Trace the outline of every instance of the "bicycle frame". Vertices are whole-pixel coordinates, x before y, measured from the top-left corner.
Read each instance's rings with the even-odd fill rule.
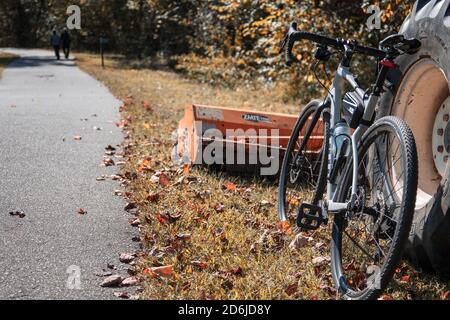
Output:
[[[343,108],[343,96],[342,92],[345,82],[349,83],[364,103],[364,113],[363,117],[364,123],[370,123],[374,117],[376,106],[380,98],[377,88],[379,88],[386,78],[387,70],[383,65],[380,71],[375,89],[365,100],[364,98],[367,94],[358,84],[354,75],[350,72],[348,67],[344,67],[341,63],[333,80],[333,84],[326,99],[318,110],[310,126],[311,130],[315,125],[315,120],[318,119],[323,110],[327,108],[331,109],[330,128],[331,134],[327,135],[329,139],[334,140],[333,133],[337,124],[343,120],[341,116]],[[337,202],[337,183],[327,182],[327,198],[326,207],[328,212],[338,213],[350,209],[353,205],[357,198],[358,182],[358,165],[359,161],[358,146],[364,134],[368,129],[368,125],[360,124],[356,130],[351,135],[351,146],[353,178],[352,181],[352,194],[349,202],[343,203]],[[335,144],[331,140],[329,144],[328,174],[332,171],[333,167],[335,150]]]

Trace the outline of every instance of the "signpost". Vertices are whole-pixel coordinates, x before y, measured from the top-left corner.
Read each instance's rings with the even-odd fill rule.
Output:
[[[108,43],[109,41],[105,36],[101,36],[99,41],[100,43],[101,58],[102,68],[105,68],[105,64],[104,57],[105,47]]]

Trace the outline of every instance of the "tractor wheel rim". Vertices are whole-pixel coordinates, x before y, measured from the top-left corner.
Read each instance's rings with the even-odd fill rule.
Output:
[[[435,164],[436,168],[441,176],[444,176],[448,161],[449,157],[450,145],[450,96],[442,105],[437,114],[434,125],[432,137],[432,143],[433,157]]]

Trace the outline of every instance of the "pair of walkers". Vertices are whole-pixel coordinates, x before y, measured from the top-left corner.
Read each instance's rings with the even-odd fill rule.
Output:
[[[51,39],[51,45],[54,49],[57,60],[60,60],[60,50],[62,46],[62,48],[66,59],[68,59],[70,54],[71,37],[67,29],[65,29],[61,35],[62,36],[58,35],[58,34],[56,30],[54,30]]]

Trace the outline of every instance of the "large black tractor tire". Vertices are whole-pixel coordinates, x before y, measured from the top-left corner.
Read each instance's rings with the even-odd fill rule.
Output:
[[[398,59],[399,70],[389,76],[390,90],[385,93],[381,101],[379,116],[394,115],[404,119],[412,129],[417,143],[419,160],[419,187],[415,215],[406,252],[407,256],[411,262],[425,271],[435,273],[446,277],[450,276],[450,193],[449,189],[450,173],[450,162],[448,158],[450,146],[450,35],[450,0],[418,0],[414,5],[412,13],[405,21],[400,31],[405,36],[418,38],[422,43],[422,49],[416,54],[411,56],[405,55]]]

